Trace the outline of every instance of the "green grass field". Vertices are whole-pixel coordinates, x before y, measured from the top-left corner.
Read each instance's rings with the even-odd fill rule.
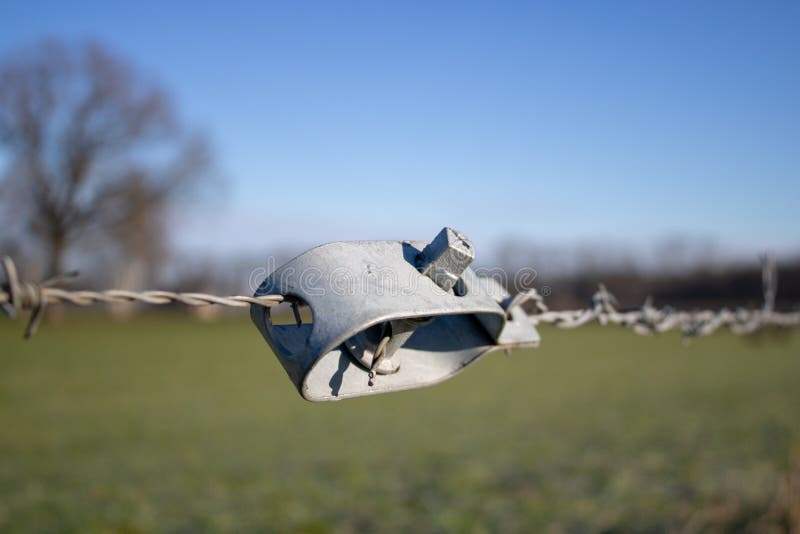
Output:
[[[541,349],[490,355],[454,379],[433,388],[316,405],[301,399],[244,312],[238,317],[210,323],[172,315],[151,315],[125,323],[69,314],[61,325],[46,325],[30,343],[21,341],[22,322],[0,321],[0,531],[146,532],[150,531],[401,532],[625,531],[786,530],[800,515],[800,334],[742,339],[723,332],[683,347],[677,334],[647,339],[616,328],[593,327],[575,331],[544,329]]]

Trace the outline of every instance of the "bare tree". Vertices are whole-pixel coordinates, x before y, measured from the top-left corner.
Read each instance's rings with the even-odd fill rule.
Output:
[[[61,271],[65,253],[83,236],[104,236],[124,250],[125,257],[156,263],[164,250],[164,221],[168,205],[207,176],[210,161],[204,140],[183,131],[164,92],[134,70],[129,64],[97,44],[69,45],[52,40],[14,54],[0,65],[0,166],[0,197],[8,218],[13,218],[27,235],[40,243],[47,258],[47,271],[51,274]]]

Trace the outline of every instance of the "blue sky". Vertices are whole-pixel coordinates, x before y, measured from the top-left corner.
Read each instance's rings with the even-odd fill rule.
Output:
[[[176,243],[181,248],[267,253],[270,247],[344,239],[429,238],[446,224],[463,230],[481,247],[509,236],[549,243],[612,242],[641,247],[667,236],[680,235],[710,239],[729,249],[743,251],[800,249],[800,3],[796,2],[502,2],[343,2],[229,3],[198,7],[199,2],[1,2],[0,7],[0,54],[47,36],[102,40],[170,89],[184,118],[212,136],[221,169],[230,182],[214,204],[194,207],[176,221]]]

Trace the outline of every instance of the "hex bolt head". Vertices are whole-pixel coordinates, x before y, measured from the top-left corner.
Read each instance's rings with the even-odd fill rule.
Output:
[[[473,243],[464,234],[446,226],[420,254],[417,261],[420,272],[430,278],[441,288],[445,291],[450,291],[475,258]]]

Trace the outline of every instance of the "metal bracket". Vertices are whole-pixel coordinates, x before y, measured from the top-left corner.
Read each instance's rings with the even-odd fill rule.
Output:
[[[509,295],[496,280],[477,276],[468,266],[474,257],[472,245],[464,235],[446,227],[431,243],[403,241],[373,241],[329,243],[309,250],[275,270],[261,285],[255,295],[280,294],[300,305],[308,305],[313,315],[313,324],[274,325],[268,307],[251,306],[251,316],[303,397],[312,401],[323,401],[403,390],[436,384],[456,374],[485,354],[494,350],[538,346],[539,334],[521,308],[505,310],[501,303],[509,301]]]

